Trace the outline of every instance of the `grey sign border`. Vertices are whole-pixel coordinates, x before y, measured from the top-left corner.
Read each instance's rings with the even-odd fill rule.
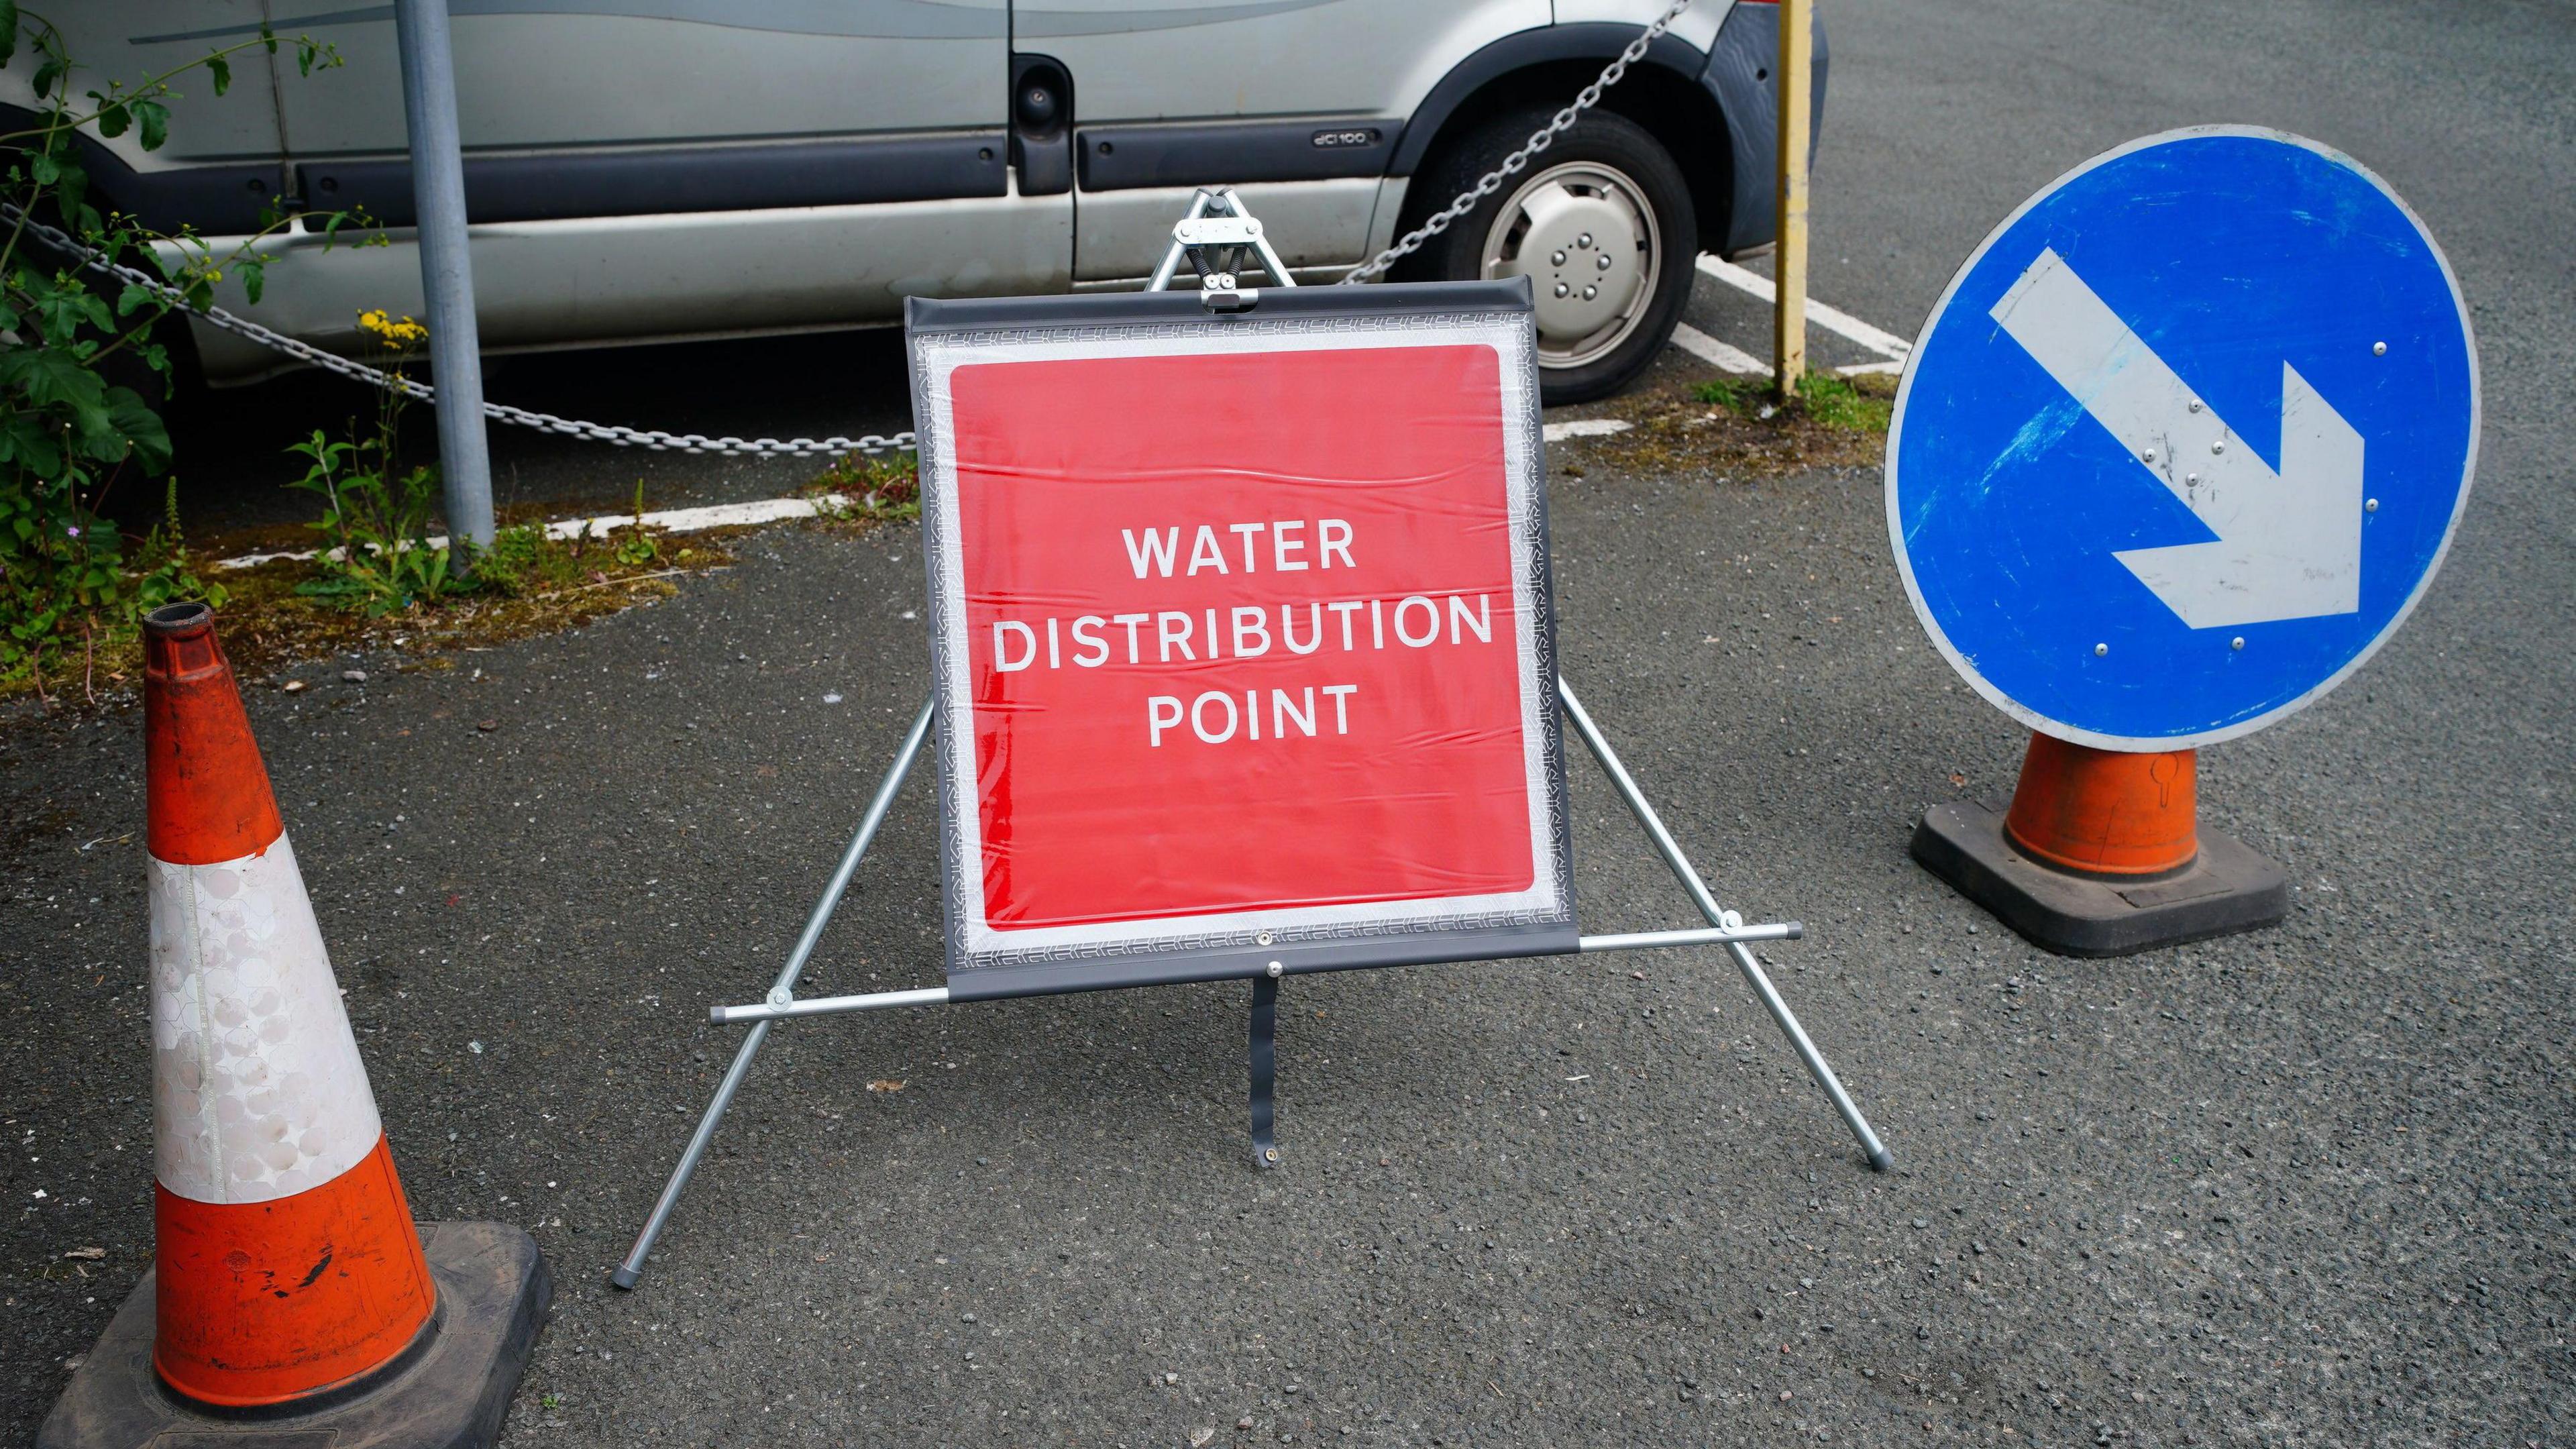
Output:
[[[1555,877],[1558,910],[1498,921],[1491,914],[1390,925],[1376,923],[1271,932],[1266,943],[1247,931],[1219,938],[1077,948],[1022,960],[1032,953],[976,954],[968,948],[957,872],[966,869],[958,811],[973,808],[971,782],[956,779],[950,751],[935,749],[948,988],[952,1000],[986,999],[1266,976],[1361,968],[1572,953],[1578,944],[1562,719],[1555,698],[1557,641],[1542,443],[1533,375],[1517,403],[1534,467],[1527,514],[1538,602],[1532,633],[1543,703],[1541,756],[1550,813],[1548,867]],[[919,343],[922,337],[987,332],[1076,335],[1105,328],[1237,329],[1282,320],[1516,316],[1531,327],[1532,297],[1526,278],[1509,281],[1263,289],[1250,312],[1213,313],[1190,291],[966,300],[908,299],[905,319],[915,415],[927,420],[929,375]],[[941,564],[945,544],[935,508],[924,507],[922,521],[937,732],[948,739],[953,662],[947,656]],[[940,440],[934,427],[921,430],[923,487],[931,487]]]

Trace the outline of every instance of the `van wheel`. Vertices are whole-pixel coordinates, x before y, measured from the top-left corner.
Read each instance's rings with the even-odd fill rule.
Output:
[[[1666,149],[1642,127],[1622,116],[1594,109],[1475,209],[1428,242],[1399,274],[1405,280],[1462,280],[1529,276],[1534,290],[1542,400],[1550,406],[1591,400],[1613,393],[1636,377],[1667,343],[1690,292],[1698,224],[1687,183]],[[1408,193],[1406,231],[1475,183],[1550,120],[1551,111],[1533,110],[1501,116],[1462,138],[1419,174]]]

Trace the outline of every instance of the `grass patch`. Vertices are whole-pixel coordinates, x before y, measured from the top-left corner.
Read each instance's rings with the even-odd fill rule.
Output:
[[[1853,380],[1837,374],[1810,372],[1801,379],[1795,396],[1784,409],[1776,403],[1772,389],[1760,379],[1722,378],[1698,384],[1693,391],[1699,402],[1723,408],[1744,420],[1765,421],[1784,414],[1794,421],[1802,419],[1828,427],[1883,435],[1888,429],[1893,405],[1893,388],[1874,386],[1867,390]]]
[[[1810,372],[1800,380],[1796,402],[1817,424],[1883,436],[1889,429],[1893,405],[1893,382],[1875,374],[1873,379],[1884,386],[1865,392],[1853,380],[1837,374]]]
[[[1882,463],[1895,386],[1894,379],[1873,374],[1849,379],[1834,374],[1809,373],[1797,395],[1783,402],[1774,395],[1766,378],[1719,378],[1678,389],[1666,388],[1622,398],[1611,414],[1633,423],[1628,432],[1584,438],[1574,459],[1589,457],[1624,467],[1710,471],[1734,479],[1779,477],[1821,468],[1868,467]],[[1565,471],[1580,477],[1582,462],[1576,461]]]
[[[436,655],[577,628],[635,605],[676,594],[676,577],[729,564],[729,557],[715,539],[693,538],[685,545],[660,532],[628,528],[567,539],[546,538],[543,524],[530,522],[501,529],[479,563],[471,590],[415,600],[400,609],[353,609],[331,584],[341,576],[311,561],[275,560],[244,570],[209,571],[222,579],[229,596],[218,610],[218,626],[226,653],[245,687],[254,687],[281,671],[332,655],[392,651],[413,657],[402,669],[451,667]],[[140,631],[101,636],[84,680],[53,680],[52,703],[77,707],[128,704],[141,692]],[[21,684],[0,690],[0,698],[34,691]]]
[[[1698,384],[1692,393],[1701,403],[1724,408],[1740,417],[1750,419],[1756,417],[1756,410],[1768,402],[1771,393],[1767,386],[1750,379],[1720,378]]]
[[[444,595],[401,610],[368,615],[315,598],[305,587],[318,572],[311,563],[279,560],[231,575],[233,597],[218,616],[225,647],[246,683],[313,659],[343,653],[396,649],[415,655],[496,645],[582,626],[640,603],[675,595],[677,576],[724,566],[730,558],[713,540],[693,539],[685,545],[660,532],[624,527],[602,535],[548,538],[541,523],[525,522],[497,530],[493,546],[478,559],[472,592]]]
[[[643,602],[671,596],[681,575],[729,565],[725,542],[748,529],[710,530],[680,538],[639,522],[557,539],[534,517],[504,525],[476,560],[470,577],[411,586],[376,586],[429,560],[413,539],[430,526],[426,497],[405,477],[373,490],[337,471],[316,491],[325,500],[325,527],[296,526],[343,550],[339,559],[275,560],[244,570],[207,570],[227,590],[217,612],[224,645],[245,685],[252,686],[294,666],[342,654],[393,651],[414,657],[401,669],[450,667],[442,651],[490,646],[579,627]],[[920,516],[917,454],[840,456],[798,491],[816,500],[818,519],[828,526],[868,528]],[[139,629],[101,631],[71,679],[48,677],[49,706],[104,707],[131,702],[142,685]],[[26,678],[0,684],[0,700],[36,692]],[[261,545],[291,547],[310,540],[259,537]],[[639,482],[632,509],[639,519],[646,509]]]
[[[828,523],[866,525],[899,520],[918,520],[920,512],[919,454],[908,451],[877,455],[852,453],[839,456],[799,492],[816,499],[817,517]]]

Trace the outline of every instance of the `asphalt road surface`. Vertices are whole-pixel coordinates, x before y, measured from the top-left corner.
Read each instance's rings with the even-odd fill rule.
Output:
[[[1242,986],[1096,995],[806,1023],[780,1031],[637,1294],[604,1285],[737,1038],[702,1011],[762,991],[925,685],[915,534],[768,533],[668,603],[436,669],[393,657],[316,664],[311,691],[250,699],[417,1213],[525,1224],[554,1259],[562,1293],[511,1419],[509,1443],[1281,1443],[2565,1444],[2571,1430],[2569,748],[2576,480],[2563,448],[2576,298],[2576,15],[2559,6],[1957,4],[1835,6],[1833,108],[1820,182],[1818,296],[1909,333],[1960,257],[2019,198],[2101,147],[2167,125],[2273,123],[2333,142],[2380,170],[2442,238],[2474,307],[2486,365],[2486,433],[2476,497],[2443,576],[2405,631],[2343,690],[2283,725],[2203,755],[2203,816],[2284,864],[2298,891],[2280,930],[2104,963],[2042,956],[1910,864],[1903,844],[1925,805],[2008,793],[2022,740],[1924,645],[1889,561],[1873,473],[1747,484],[1589,465],[1552,494],[1566,670],[1731,905],[1811,926],[1765,955],[1901,1163],[1876,1176],[1715,952],[1412,969],[1300,979],[1282,990],[1282,1169],[1256,1177],[1244,1161]],[[8,970],[0,980],[0,1435],[22,1440],[151,1253],[138,720],[0,727]],[[932,984],[938,972],[928,791],[908,792],[808,978],[818,992]],[[1591,929],[1685,924],[1688,909],[1594,775],[1576,771],[1578,888]]]

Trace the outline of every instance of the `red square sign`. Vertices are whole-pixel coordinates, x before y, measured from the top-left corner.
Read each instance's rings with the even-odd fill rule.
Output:
[[[1354,315],[1210,317],[1188,297],[1065,299],[1057,328],[942,328],[913,319],[939,694],[953,988],[996,994],[1295,970],[1569,949],[1573,922],[1564,852],[1534,400],[1526,312],[1380,308]],[[1105,317],[1143,302],[1188,308],[1159,327]]]

